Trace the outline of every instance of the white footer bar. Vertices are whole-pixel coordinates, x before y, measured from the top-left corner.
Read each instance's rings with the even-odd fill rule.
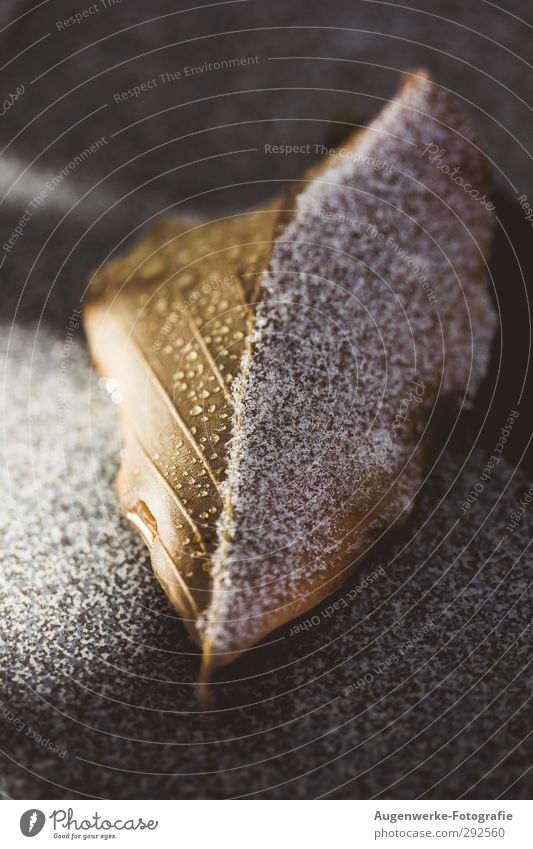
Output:
[[[169,800],[87,801],[29,801],[5,801],[0,808],[1,843],[7,847],[42,847],[68,845],[134,847],[176,847],[250,849],[342,849],[400,849],[405,846],[411,849],[445,849],[450,846],[510,849],[530,849],[533,845],[533,803],[512,801],[312,801],[191,801]]]

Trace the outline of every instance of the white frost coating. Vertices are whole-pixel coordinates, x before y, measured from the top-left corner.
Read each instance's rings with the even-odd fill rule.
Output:
[[[346,547],[356,558],[374,537],[407,514],[423,475],[422,455],[414,454],[436,402],[445,396],[468,404],[485,372],[496,321],[485,282],[485,261],[493,230],[492,214],[423,152],[432,143],[445,150],[442,160],[483,196],[486,189],[485,165],[472,140],[472,129],[444,92],[422,77],[409,79],[396,101],[389,105],[364,135],[354,141],[297,196],[294,216],[275,246],[265,279],[263,298],[257,310],[250,372],[236,390],[238,429],[231,448],[225,508],[219,523],[219,546],[214,558],[212,602],[199,624],[214,652],[232,652],[264,635],[267,621],[291,618],[283,608],[291,598],[303,598],[316,584],[318,572],[326,582],[340,556],[346,529],[356,525]]]

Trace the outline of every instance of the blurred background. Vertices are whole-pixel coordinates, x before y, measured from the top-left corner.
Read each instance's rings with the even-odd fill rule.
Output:
[[[531,762],[531,509],[510,532],[508,526],[530,489],[530,299],[533,232],[524,204],[532,204],[533,10],[518,1],[413,0],[413,6],[378,0],[269,0],[232,0],[194,5],[181,2],[4,0],[0,10],[1,75],[0,168],[0,345],[2,360],[2,588],[1,791],[16,798],[77,797],[389,797],[528,796]],[[402,70],[425,66],[473,119],[492,169],[498,220],[491,281],[503,328],[489,375],[473,411],[464,414],[450,436],[448,450],[430,476],[412,521],[389,549],[376,553],[364,573],[383,566],[386,572],[360,593],[357,602],[293,637],[289,627],[219,676],[216,710],[202,714],[193,695],[199,657],[151,574],[147,554],[119,514],[113,490],[120,445],[115,410],[91,369],[78,312],[92,270],[130,245],[153,218],[169,213],[210,216],[256,204],[275,195],[317,158],[314,145],[336,146],[350,131],[365,124],[397,90]],[[466,514],[460,508],[477,483],[512,410],[519,412],[506,439],[504,456]],[[375,669],[415,632],[433,618],[442,623],[382,675]],[[264,153],[266,145],[310,144],[312,153],[286,156]],[[345,696],[346,687],[367,675],[371,680]]]

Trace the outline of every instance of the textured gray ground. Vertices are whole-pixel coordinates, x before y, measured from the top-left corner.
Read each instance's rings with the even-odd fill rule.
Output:
[[[193,690],[199,659],[150,572],[148,558],[119,515],[112,490],[119,449],[115,413],[104,390],[92,381],[84,351],[72,348],[66,370],[61,368],[63,349],[44,329],[17,329],[9,344],[12,357],[6,384],[12,412],[7,422],[4,546],[7,556],[2,586],[8,643],[3,647],[3,665],[9,680],[3,698],[2,746],[10,758],[3,775],[4,789],[9,795],[68,793],[144,797],[159,793],[172,796],[372,794],[437,796],[469,792],[482,797],[507,790],[527,770],[531,687],[531,648],[528,544],[531,516],[510,534],[505,528],[527,486],[524,477],[502,459],[486,493],[463,519],[460,507],[484,467],[483,453],[476,452],[463,472],[456,452],[448,454],[429,482],[413,521],[396,546],[367,567],[383,564],[387,570],[334,615],[313,613],[312,626],[296,634],[287,628],[229,670],[217,686],[217,711],[200,713]],[[62,751],[50,754],[32,738],[37,732]],[[510,762],[489,772],[507,754]],[[404,643],[424,630],[412,647]],[[439,498],[451,485],[452,490],[443,504]]]
[[[230,4],[147,23],[90,47],[91,42],[147,18],[147,10],[126,0],[121,5],[63,33],[53,23],[72,11],[72,3],[47,3],[3,31],[2,96],[25,84],[25,94],[1,119],[2,152],[0,223],[3,243],[46,180],[103,134],[110,141],[49,194],[2,265],[2,542],[2,682],[0,714],[1,789],[10,796],[218,797],[251,794],[266,796],[528,796],[531,784],[531,553],[532,504],[514,532],[505,528],[527,490],[532,463],[524,453],[531,434],[527,286],[532,274],[531,230],[515,200],[523,191],[533,196],[533,173],[528,151],[533,123],[527,101],[531,88],[530,27],[490,3],[427,3],[422,13],[366,2]],[[398,68],[428,64],[442,83],[464,97],[495,166],[501,223],[492,264],[505,341],[495,350],[491,372],[474,411],[463,418],[427,484],[410,525],[366,567],[387,569],[351,603],[294,636],[288,626],[219,677],[216,712],[201,714],[193,693],[199,658],[151,574],[146,553],[119,515],[113,491],[119,448],[115,410],[91,373],[81,330],[65,352],[66,319],[79,302],[88,274],[134,229],[169,205],[210,212],[266,197],[310,159],[266,157],[261,151],[228,153],[271,143],[310,142],[339,138],[344,124],[364,121],[395,88]],[[230,56],[257,54],[266,60],[240,70],[199,75],[115,105],[112,95],[160,73]],[[479,478],[511,408],[521,410],[503,457],[473,508],[464,516],[460,506]],[[180,9],[160,0],[149,5],[152,17]],[[168,107],[177,107],[110,138],[115,131]],[[13,2],[1,10],[6,19],[30,6]],[[505,5],[514,16],[531,14],[518,3]],[[310,56],[322,58],[267,61],[268,56]],[[426,632],[411,648],[404,643],[420,629]],[[436,22],[434,12],[460,23]],[[47,33],[40,45],[15,56]],[[193,37],[192,45],[165,46]]]

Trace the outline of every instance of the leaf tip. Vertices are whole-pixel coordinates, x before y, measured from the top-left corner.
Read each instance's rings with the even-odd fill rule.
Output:
[[[211,643],[204,643],[202,662],[196,687],[197,696],[199,703],[203,710],[209,710],[213,708],[215,701],[211,684],[215,667]]]

